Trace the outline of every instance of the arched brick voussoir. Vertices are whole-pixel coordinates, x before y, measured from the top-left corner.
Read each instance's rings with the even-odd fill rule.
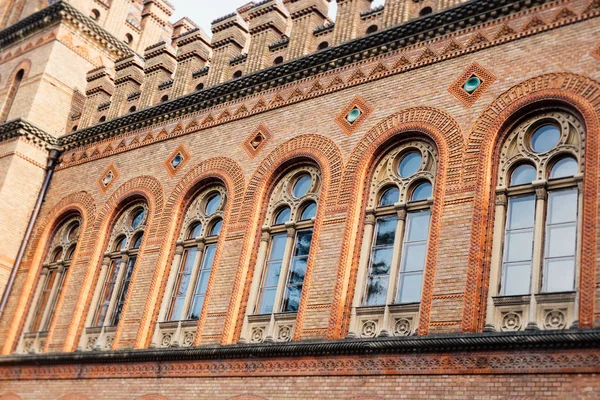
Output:
[[[561,105],[570,107],[580,114],[586,127],[586,141],[584,175],[584,200],[582,250],[581,256],[580,305],[579,323],[581,327],[589,327],[593,325],[595,274],[596,246],[598,157],[600,138],[600,84],[592,79],[577,74],[565,73],[553,73],[532,78],[513,87],[498,97],[478,118],[469,135],[468,146],[465,153],[463,183],[474,187],[475,192],[473,218],[466,287],[463,320],[463,331],[469,332],[482,329],[485,307],[480,307],[479,301],[487,297],[487,279],[486,272],[489,267],[486,255],[491,245],[487,239],[491,234],[492,193],[493,171],[498,161],[494,157],[496,146],[511,125],[526,111],[530,110],[536,106]]]
[[[371,129],[360,141],[352,152],[345,168],[339,193],[338,205],[348,205],[356,196],[356,184],[358,177],[365,173],[377,149],[392,137],[403,133],[418,132],[423,133],[433,139],[441,156],[447,154],[448,169],[446,181],[449,186],[460,183],[460,170],[463,146],[463,138],[459,124],[452,116],[438,109],[431,107],[416,107],[403,110],[385,118]]]
[[[332,140],[324,136],[316,134],[305,134],[291,139],[281,144],[267,156],[263,160],[250,179],[244,198],[237,225],[245,230],[240,256],[239,268],[235,276],[229,312],[224,324],[222,343],[230,343],[239,333],[242,325],[238,323],[243,311],[243,302],[248,296],[249,285],[247,285],[253,271],[259,238],[257,234],[263,213],[266,208],[267,194],[275,179],[277,179],[279,170],[294,160],[308,159],[313,161],[321,171],[322,182],[319,212],[322,216],[325,209],[335,206],[343,165],[341,151]],[[310,277],[308,271],[305,280],[305,292],[310,285]],[[318,229],[316,228],[313,240],[318,240]]]
[[[338,206],[348,208],[348,216],[342,244],[339,267],[334,292],[329,324],[329,338],[341,338],[349,320],[351,301],[354,291],[360,246],[355,244],[360,239],[365,220],[360,220],[366,184],[374,162],[389,141],[397,139],[413,138],[415,133],[419,133],[434,142],[438,152],[439,159],[434,198],[440,199],[434,203],[430,233],[434,244],[440,229],[442,201],[446,188],[459,183],[460,177],[460,168],[463,146],[463,138],[459,124],[448,114],[433,107],[417,107],[400,111],[385,118],[371,129],[355,147],[350,156],[344,172],[339,195]],[[423,305],[420,318],[420,334],[426,334],[430,313],[430,306],[435,270],[437,247],[433,247],[428,255],[422,300]]]
[[[29,269],[23,285],[18,288],[14,287],[7,309],[14,313],[13,317],[4,319],[12,321],[5,340],[2,353],[8,354],[14,351],[23,328],[28,311],[30,307],[49,243],[52,239],[53,234],[67,215],[72,214],[78,214],[82,219],[82,232],[86,232],[88,227],[93,226],[95,218],[96,207],[92,196],[88,193],[82,191],[65,196],[60,200],[45,213],[39,216],[38,223],[29,241],[27,252],[19,268],[25,267]],[[85,268],[83,259],[79,256],[89,245],[90,240],[89,235],[83,234],[72,264],[72,269]]]
[[[77,308],[73,313],[73,319],[67,335],[63,349],[65,351],[74,351],[85,324],[85,320],[92,298],[107,240],[111,233],[111,227],[119,213],[126,204],[127,200],[137,196],[143,198],[147,201],[149,210],[146,233],[145,234],[139,259],[144,259],[144,253],[157,246],[162,240],[157,234],[161,215],[164,205],[164,192],[160,183],[156,178],[149,176],[140,176],[131,179],[117,188],[99,210],[93,229],[96,234],[93,248],[88,249],[91,255],[89,259],[89,266],[81,286],[80,296],[77,302]],[[131,285],[133,288],[139,271],[136,267],[131,279]],[[126,315],[129,300],[132,291],[130,291],[123,308]],[[114,338],[116,343],[120,333],[120,328],[118,328]]]
[[[196,192],[196,187],[204,181],[213,180],[220,180],[225,186],[228,198],[225,219],[225,233],[228,226],[234,222],[241,206],[245,189],[245,179],[241,166],[234,161],[225,157],[217,157],[203,161],[191,169],[174,188],[165,204],[158,230],[158,237],[164,239],[159,253],[157,265],[149,292],[135,345],[136,348],[143,348],[147,346],[152,334],[153,323],[157,318],[163,296],[159,294],[164,292],[172,261],[174,244],[177,237],[185,212],[184,208],[188,205],[191,198]],[[220,256],[221,246],[217,252]]]
[[[329,189],[328,198],[324,199],[327,206],[334,206],[338,191],[343,169],[343,162],[340,150],[332,140],[324,136],[315,134],[306,134],[294,138],[280,145],[264,159],[249,181],[247,190],[244,199],[239,222],[246,223],[252,215],[256,214],[257,209],[260,205],[258,201],[264,190],[270,184],[270,180],[278,169],[287,162],[294,159],[306,158],[311,159],[319,166],[323,175],[324,185]]]

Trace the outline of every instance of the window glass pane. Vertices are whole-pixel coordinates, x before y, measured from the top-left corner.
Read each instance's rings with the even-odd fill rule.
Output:
[[[378,218],[376,226],[376,236],[375,245],[378,246],[393,245],[395,237],[397,222],[397,217],[392,217]]]
[[[143,235],[138,235],[134,240],[132,245],[131,248],[132,249],[139,249],[141,245],[143,239]]]
[[[43,283],[43,288],[39,299],[31,326],[30,331],[32,332],[36,332],[40,331],[43,314],[47,306],[49,299],[52,287],[56,278],[58,270],[54,269],[49,271]]]
[[[298,232],[296,238],[296,242],[295,247],[294,256],[306,256],[309,254],[312,237],[312,230],[304,230]]]
[[[307,262],[307,258],[299,258],[294,260],[290,270],[290,274],[289,283],[298,284],[302,284],[305,276]]]
[[[284,224],[290,220],[290,216],[291,212],[290,209],[286,207],[286,208],[281,209],[278,213],[276,217],[274,225],[280,225]]]
[[[535,214],[535,195],[530,195],[532,196],[513,197],[509,199],[508,210],[508,216],[507,229],[516,229],[533,227]]]
[[[422,281],[423,273],[411,273],[409,274],[402,274],[400,284],[400,295],[398,299],[398,303],[406,303],[419,302],[421,298],[421,293]]]
[[[286,234],[279,234],[273,236],[271,240],[271,250],[269,260],[279,260],[283,259],[283,258],[287,236]]]
[[[416,152],[410,152],[403,157],[399,165],[398,170],[401,177],[407,178],[412,176],[418,171],[421,166],[422,162],[422,157],[420,153]]]
[[[546,152],[550,150],[555,147],[560,139],[561,132],[559,127],[555,125],[551,124],[546,124],[536,129],[536,131],[532,134],[531,139],[531,147],[535,152],[540,153]]]
[[[203,302],[205,297],[202,295],[198,295],[200,296],[194,296],[194,298],[191,306],[190,311],[188,318],[188,319],[193,320],[199,319],[202,308]]]
[[[532,256],[533,242],[533,232],[532,228],[527,230],[509,232],[506,236],[505,253],[505,261],[509,262],[520,261],[526,261],[531,260]]]
[[[577,189],[573,188],[573,189],[554,191],[550,192],[548,198],[549,205],[548,210],[548,223],[553,224],[576,221],[577,217]]]
[[[310,220],[316,216],[317,207],[316,203],[312,202],[305,206],[305,207],[302,212],[301,219],[302,221],[306,220]]]
[[[536,178],[536,169],[529,165],[519,165],[513,172],[511,176],[510,182],[510,186],[514,186],[532,183]]]
[[[282,262],[278,261],[279,262],[269,262],[263,285],[266,287],[269,286],[277,286],[279,278]]]
[[[408,214],[408,241],[414,241],[427,240],[428,238],[429,231],[430,211],[424,211],[422,212],[416,212]]]
[[[125,250],[126,243],[126,239],[124,236],[119,238],[115,241],[115,243],[113,247],[113,251]]]
[[[366,294],[365,298],[364,305],[370,306],[377,305],[381,305],[385,304],[389,277],[387,276],[374,276],[370,277],[367,283]]]
[[[302,285],[291,285],[287,287],[287,294],[284,303],[282,311],[285,312],[298,312],[299,304],[301,296],[302,289]]]
[[[263,289],[259,305],[258,314],[269,314],[273,312],[273,306],[277,287],[273,287],[271,288],[265,288]]]
[[[418,271],[423,270],[425,263],[426,254],[427,250],[427,242],[407,243],[405,244],[404,255],[403,271]]]
[[[217,193],[213,195],[208,199],[205,210],[205,215],[209,216],[215,213],[218,209],[222,199],[221,195]]]
[[[545,282],[546,284],[545,292],[562,292],[574,290],[575,270],[575,262],[574,258],[568,258],[566,259],[555,259],[547,261]]]
[[[310,175],[304,174],[299,177],[294,185],[293,190],[293,196],[296,198],[300,198],[306,195],[308,192],[312,184],[312,179]]]
[[[203,262],[202,269],[211,269],[213,265],[216,251],[216,245],[210,245],[205,247],[205,253]]]
[[[200,294],[204,295],[206,292],[210,276],[210,270],[202,270],[199,277],[196,292],[196,294]]]
[[[202,228],[202,225],[198,223],[195,223],[189,230],[189,232],[187,238],[190,239],[198,238],[200,236]]]
[[[432,186],[429,182],[425,182],[418,185],[414,190],[412,194],[411,201],[417,201],[426,200],[431,197],[432,197]]]
[[[399,192],[398,188],[394,187],[385,190],[380,199],[379,206],[383,207],[392,205],[399,201]]]
[[[135,211],[134,211],[132,219],[132,227],[133,229],[137,229],[143,222],[145,215],[145,210],[140,208]]]
[[[569,177],[574,175],[579,172],[579,167],[577,162],[574,158],[570,157],[565,157],[554,164],[550,173],[550,178],[553,179],[558,178]]]
[[[522,295],[530,293],[530,271],[531,263],[516,263],[514,264],[505,264],[504,291],[504,295]]]
[[[371,271],[371,275],[385,275],[389,274],[393,252],[393,247],[386,247],[384,248],[376,249],[373,251]]]
[[[182,312],[185,299],[184,297],[179,297],[177,298],[176,298],[173,304],[172,309],[171,316],[169,320],[175,321],[179,321],[181,318],[181,314]]]
[[[222,222],[224,222],[220,219],[216,222],[215,222],[211,230],[210,235],[211,236],[217,236],[220,234],[222,227]]]
[[[553,226],[549,226],[547,229],[547,257],[553,257],[574,256],[575,254],[576,238],[576,227],[574,223],[573,224]]]

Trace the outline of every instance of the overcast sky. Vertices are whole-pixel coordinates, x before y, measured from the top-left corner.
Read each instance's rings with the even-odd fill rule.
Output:
[[[235,9],[249,2],[251,0],[168,0],[175,6],[176,10],[171,22],[175,22],[183,17],[187,17],[191,19],[203,29],[206,33],[210,35],[210,25],[212,21],[235,11]],[[337,7],[335,0],[330,3],[330,17],[335,20],[335,14]],[[384,3],[384,0],[377,0],[373,1],[373,7]]]

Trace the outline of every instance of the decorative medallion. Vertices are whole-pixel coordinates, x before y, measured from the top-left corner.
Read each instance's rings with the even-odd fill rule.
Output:
[[[502,319],[501,326],[501,331],[506,332],[510,332],[519,331],[522,326],[522,317],[520,312],[509,312],[504,314]]]
[[[495,76],[480,65],[476,63],[472,63],[462,74],[449,88],[449,92],[459,99],[464,104],[469,107],[475,103],[481,96],[492,84],[496,80]]]
[[[412,330],[411,322],[409,319],[405,318],[398,318],[400,319],[396,319],[396,321],[394,325],[394,336],[408,336],[411,334]]]
[[[245,140],[242,145],[243,147],[251,158],[254,158],[258,153],[272,137],[272,135],[269,130],[265,124],[261,123]]]
[[[372,320],[366,320],[368,321],[364,321],[361,330],[361,337],[364,338],[372,338],[376,336],[377,334],[377,322]]]
[[[179,145],[175,150],[168,158],[163,164],[171,177],[174,177],[177,172],[183,168],[183,167],[191,157],[189,153],[186,149],[184,145]]]
[[[551,310],[546,313],[544,320],[544,328],[549,330],[556,329],[565,329],[567,326],[565,313],[561,310],[554,309],[556,310]]]
[[[372,113],[373,109],[369,104],[364,101],[361,97],[357,95],[351,101],[341,112],[335,119],[335,121],[346,134],[349,135],[355,132],[368,117]]]
[[[105,194],[120,176],[119,172],[114,163],[111,163],[98,180],[97,183],[102,193]]]

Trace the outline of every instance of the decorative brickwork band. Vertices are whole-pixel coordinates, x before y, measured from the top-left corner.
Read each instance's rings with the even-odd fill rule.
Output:
[[[479,118],[469,136],[468,145],[465,152],[463,182],[465,186],[475,189],[474,209],[466,287],[463,320],[463,331],[470,332],[482,329],[485,306],[480,302],[487,297],[487,290],[489,267],[490,241],[493,217],[494,183],[498,161],[497,145],[510,128],[523,114],[537,106],[548,106],[567,107],[575,110],[582,118],[586,131],[586,152],[584,170],[583,207],[583,225],[581,263],[579,323],[579,327],[592,327],[594,315],[594,294],[596,283],[596,247],[598,152],[598,144],[600,132],[600,84],[590,79],[576,74],[559,73],[544,75],[530,79],[515,86],[503,94],[486,109]]]

